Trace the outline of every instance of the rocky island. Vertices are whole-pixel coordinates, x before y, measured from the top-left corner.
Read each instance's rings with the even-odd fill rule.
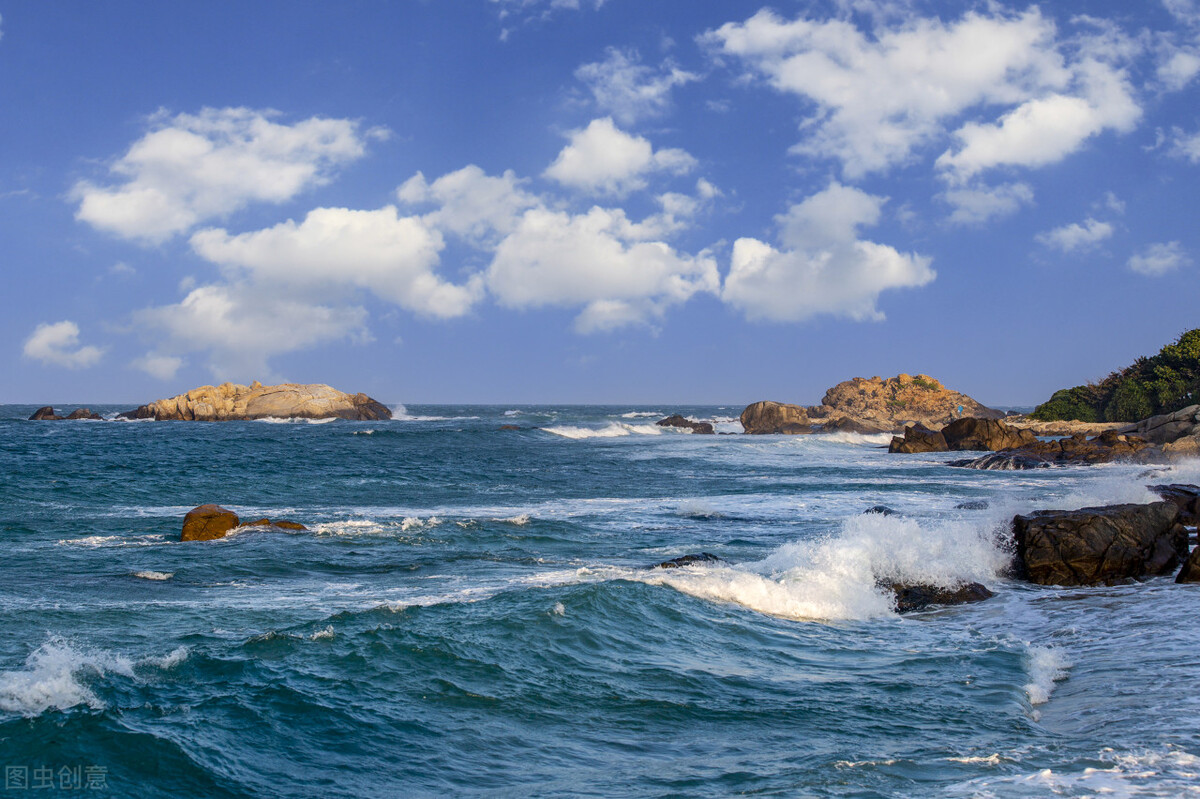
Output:
[[[808,407],[770,401],[754,402],[741,413],[741,422],[747,434],[806,434],[816,432],[833,432],[884,433],[899,432],[912,424],[938,429],[961,417],[995,419],[1004,418],[1005,412],[987,407],[965,394],[948,389],[937,380],[927,375],[901,374],[891,378],[854,378],[838,384],[827,391],[820,405]]]
[[[255,381],[248,386],[230,383],[198,387],[180,395],[156,401],[118,415],[122,418],[139,419],[201,421],[232,421],[271,418],[297,418],[310,419],[339,418],[358,421],[390,420],[392,415],[386,406],[363,393],[347,394],[324,384],[299,384],[289,383],[267,386]]]

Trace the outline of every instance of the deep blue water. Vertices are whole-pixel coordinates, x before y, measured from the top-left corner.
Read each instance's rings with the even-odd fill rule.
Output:
[[[1002,578],[1006,525],[1014,511],[1150,500],[1148,481],[1200,482],[1195,464],[1148,476],[1144,467],[1112,466],[1004,474],[951,469],[944,455],[888,456],[881,436],[697,436],[653,427],[654,418],[674,412],[724,420],[719,429],[734,432],[739,408],[615,407],[410,407],[390,423],[26,422],[34,406],[0,406],[0,765],[55,784],[87,771],[112,796],[346,797],[430,795],[571,796],[1171,796],[1200,792],[1199,589],[1162,579],[1116,588],[1050,589],[1017,585]],[[897,617],[875,585],[877,578],[984,581],[998,596],[981,604]],[[178,542],[183,514],[202,502],[307,524],[308,532],[247,531],[215,542]],[[716,553],[732,566],[647,572],[645,565],[699,550]],[[899,511],[894,517],[861,514],[878,503]],[[954,508],[984,498],[985,511]]]

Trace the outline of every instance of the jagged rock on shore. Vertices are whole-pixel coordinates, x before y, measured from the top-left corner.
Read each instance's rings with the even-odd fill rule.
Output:
[[[362,421],[388,420],[392,414],[387,407],[364,394],[350,395],[323,384],[285,384],[265,386],[256,381],[249,386],[227,383],[216,386],[203,386],[177,396],[157,401],[118,415],[123,418],[140,419],[202,421],[229,421],[271,418],[339,418]]]
[[[812,423],[808,416],[807,409],[801,406],[771,401],[759,401],[746,407],[740,415],[740,420],[745,432],[749,434],[808,434],[813,432]]]
[[[1175,582],[1180,584],[1189,583],[1200,583],[1200,545],[1191,552],[1176,578]]]
[[[691,430],[692,433],[699,434],[714,434],[714,428],[711,422],[696,422],[688,419],[679,414],[674,414],[655,423],[659,426],[681,428]]]
[[[1188,554],[1187,530],[1179,522],[1179,509],[1174,503],[1165,501],[1143,505],[1131,504],[1081,509],[1072,511],[1045,510],[1014,517],[1012,527],[1016,550],[1014,570],[1017,577],[1042,585],[1106,585],[1143,577],[1167,574],[1173,571]]]
[[[941,431],[933,431],[923,425],[915,424],[905,428],[903,437],[893,437],[889,447],[889,453],[910,454],[933,452],[944,452],[949,450],[948,444]]]
[[[1120,429],[1120,433],[1133,435],[1155,444],[1163,445],[1172,444],[1182,439],[1200,436],[1200,404],[1185,407],[1173,413],[1150,417]]]
[[[889,447],[889,453],[909,453],[959,451],[998,451],[1035,445],[1038,439],[1031,431],[1010,428],[1002,420],[968,417],[955,420],[938,431],[933,431],[921,425],[906,426],[903,438],[894,437]]]
[[[1146,486],[1149,490],[1158,495],[1162,500],[1172,502],[1180,509],[1180,522],[1189,526],[1196,526],[1200,521],[1200,486],[1192,484],[1160,484]]]
[[[1034,441],[1027,445],[1003,450],[980,458],[951,461],[948,465],[966,468],[992,470],[1008,470],[1038,468],[1055,465],[1062,465],[1107,463],[1120,460],[1141,463],[1161,462],[1164,458],[1161,448],[1151,445],[1135,436],[1118,434],[1116,430],[1108,430],[1093,439],[1088,439],[1081,433],[1068,438],[1051,441]]]

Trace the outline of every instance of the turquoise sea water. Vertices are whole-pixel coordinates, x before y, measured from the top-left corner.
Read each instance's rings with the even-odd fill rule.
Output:
[[[34,406],[0,406],[0,758],[10,795],[62,792],[79,776],[82,795],[256,797],[462,795],[537,796],[1176,796],[1200,792],[1199,589],[1162,579],[1116,588],[1045,589],[1003,579],[1005,528],[1014,511],[1150,500],[1146,482],[1200,482],[1195,464],[1152,475],[1134,465],[995,474],[948,468],[946,455],[888,456],[881,436],[699,436],[653,427],[653,420],[678,410],[735,432],[737,407],[409,407],[391,422],[272,423],[26,422]],[[897,617],[875,580],[984,581],[998,596],[979,604]],[[247,517],[288,518],[308,524],[308,532],[247,531],[217,542],[178,542],[182,516],[203,502],[219,502]],[[649,572],[642,566],[700,550],[723,556],[732,565]],[[861,514],[881,503],[897,515]],[[982,499],[987,510],[955,508]]]

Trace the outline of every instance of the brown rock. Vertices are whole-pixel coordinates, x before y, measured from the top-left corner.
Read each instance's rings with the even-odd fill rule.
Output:
[[[1001,421],[995,419],[970,417],[955,420],[944,427],[941,432],[949,449],[955,451],[997,451],[1036,444],[1038,438],[1029,430],[1014,430]]]
[[[947,441],[942,432],[930,430],[923,425],[916,424],[906,427],[903,438],[899,437],[894,437],[889,447],[889,452],[906,454],[930,452],[944,452],[949,450]]]
[[[1158,495],[1162,500],[1172,502],[1180,509],[1180,522],[1189,526],[1196,526],[1200,520],[1200,486],[1192,484],[1160,484],[1147,486],[1148,489]]]
[[[88,408],[79,408],[69,414],[66,418],[68,420],[100,420],[103,418],[98,414],[93,412]]]
[[[1200,546],[1194,548],[1186,560],[1175,581],[1177,583],[1200,583]]]
[[[1200,436],[1200,404],[1190,406],[1171,413],[1148,418],[1121,429],[1120,432],[1132,434],[1155,444],[1169,444],[1190,436]]]
[[[287,530],[299,530],[301,531],[309,529],[304,525],[293,521],[285,520],[277,520],[271,523],[274,527]]]
[[[745,432],[749,434],[808,434],[812,432],[812,424],[806,409],[802,406],[786,404],[772,401],[761,401],[752,404],[743,410],[740,420]]]
[[[56,415],[52,406],[45,406],[35,411],[29,418],[29,420],[62,420],[63,417]]]
[[[201,540],[210,540],[222,538],[231,530],[237,527],[239,522],[237,514],[216,504],[206,504],[193,508],[185,517],[180,541]]]
[[[854,378],[832,387],[824,396],[822,404],[829,409],[827,415],[844,416],[890,431],[900,430],[908,424],[919,423],[933,429],[942,427],[960,416],[968,416],[991,419],[1004,417],[1003,412],[986,407],[967,395],[947,389],[937,380],[926,375],[913,376],[902,374],[892,378]]]
[[[1170,459],[1187,458],[1200,458],[1200,433],[1179,438],[1172,442],[1163,445],[1163,451]]]
[[[362,421],[388,420],[392,414],[387,407],[364,394],[350,395],[323,384],[285,384],[266,386],[254,381],[250,386],[228,383],[217,386],[203,386],[177,396],[157,401],[119,415],[125,418],[151,418],[159,420],[215,421],[250,420],[269,418],[340,418]]]
[[[1165,574],[1173,571],[1187,554],[1187,532],[1178,521],[1179,510],[1172,502],[1158,502],[1145,505],[1130,504],[1070,511],[1048,510],[1014,517],[1013,530],[1016,546],[1015,570],[1018,576],[1041,585],[1088,585],[1111,584],[1132,578]]]
[[[824,433],[843,432],[869,435],[892,432],[892,428],[869,423],[843,416],[839,416],[829,421],[822,422],[818,428],[818,432]]]

